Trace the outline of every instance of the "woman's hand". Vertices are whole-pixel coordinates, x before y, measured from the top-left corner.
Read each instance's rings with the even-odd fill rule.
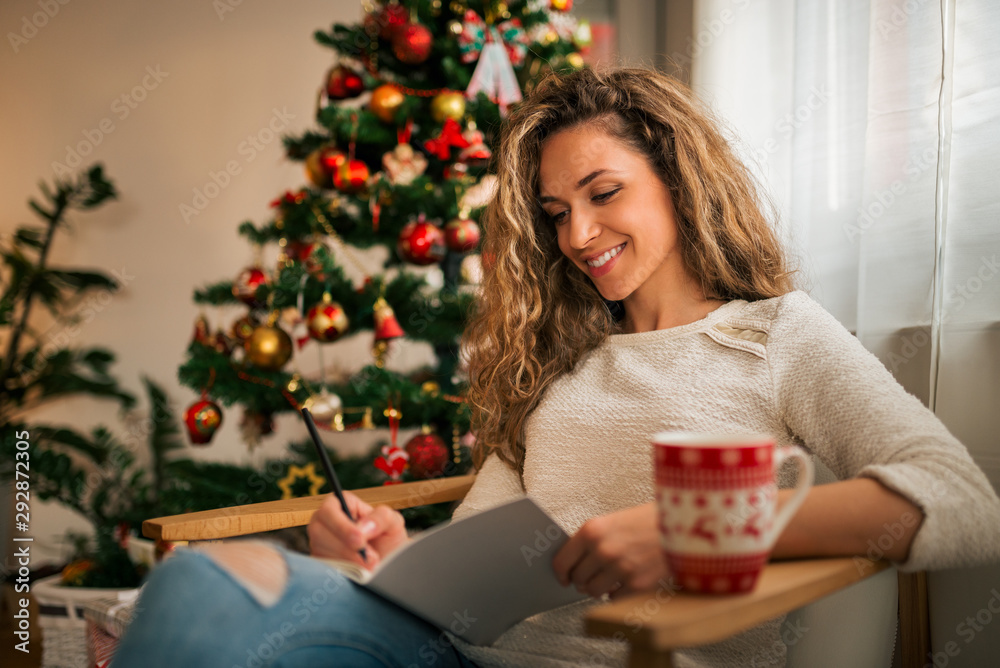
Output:
[[[647,504],[594,518],[586,522],[554,556],[553,566],[559,580],[563,585],[574,584],[580,591],[595,597],[608,593],[613,597],[653,589],[661,579],[666,579],[669,573],[660,545],[655,504]]]
[[[370,570],[393,551],[408,541],[403,515],[387,506],[372,507],[350,492],[344,492],[345,500],[356,521],[352,522],[344,513],[338,499],[332,494],[313,515],[307,528],[312,556],[337,559],[354,562]],[[365,547],[367,560],[363,560],[358,551]]]

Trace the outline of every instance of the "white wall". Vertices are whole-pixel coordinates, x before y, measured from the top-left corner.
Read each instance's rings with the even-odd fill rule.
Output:
[[[47,19],[38,0],[6,0],[0,4],[0,27],[5,38],[0,46],[0,137],[0,233],[10,233],[16,225],[34,219],[25,206],[27,195],[37,195],[37,181],[53,177],[53,162],[66,162],[67,147],[91,140],[96,144],[83,162],[102,161],[122,197],[91,214],[74,216],[72,233],[60,233],[52,254],[52,262],[121,272],[127,283],[71,341],[78,345],[103,344],[117,353],[116,374],[129,389],[141,395],[140,375],[147,374],[167,388],[180,414],[196,395],[175,380],[199,310],[192,300],[193,288],[233,277],[252,260],[251,247],[235,232],[240,221],[265,221],[273,196],[304,183],[300,166],[285,161],[279,136],[256,152],[240,151],[241,143],[266,129],[278,110],[290,118],[284,131],[297,133],[312,126],[315,96],[334,53],[312,41],[312,31],[359,19],[361,8],[357,0],[303,0],[293,3],[228,0],[236,6],[220,16],[210,0],[178,0],[164,4],[120,0],[47,1],[59,11]],[[38,542],[35,567],[56,549],[54,536],[78,521],[70,512],[33,503],[32,528]],[[55,406],[40,417],[82,426],[104,421],[113,426],[117,418],[112,408],[93,401],[71,401]],[[239,410],[228,410],[215,442],[196,456],[247,462],[248,455],[238,433]],[[178,209],[231,160],[242,170],[202,212],[186,224]],[[289,439],[305,435],[295,424],[282,424],[263,450],[277,453]],[[145,83],[151,90],[135,90],[143,100],[130,109],[121,98]],[[22,33],[31,39],[10,41],[33,20],[44,27]],[[223,320],[217,308],[206,310],[214,324]],[[160,82],[148,74],[150,70],[163,72]]]

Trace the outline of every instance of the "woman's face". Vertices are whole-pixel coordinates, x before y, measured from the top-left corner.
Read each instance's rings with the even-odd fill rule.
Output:
[[[540,170],[540,202],[556,232],[560,250],[573,264],[588,275],[604,299],[623,300],[639,290],[655,290],[685,274],[670,193],[648,163],[644,155],[623,144],[598,128],[586,126],[556,133],[543,143]]]

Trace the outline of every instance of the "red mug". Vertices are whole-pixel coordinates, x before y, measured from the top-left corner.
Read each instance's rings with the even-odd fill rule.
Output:
[[[683,589],[694,592],[722,594],[740,593],[752,590],[780,533],[804,500],[813,482],[814,472],[812,461],[804,450],[795,446],[776,448],[774,438],[764,435],[704,434],[684,432],[662,432],[653,436],[656,494],[661,545],[671,572]],[[776,472],[788,457],[796,459],[800,466],[795,494],[776,512],[777,487]]]

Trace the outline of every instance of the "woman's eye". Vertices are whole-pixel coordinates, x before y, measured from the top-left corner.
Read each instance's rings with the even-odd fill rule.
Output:
[[[617,188],[607,192],[593,195],[591,199],[597,203],[602,204],[609,200],[621,190],[621,188]],[[562,211],[548,216],[548,220],[552,223],[557,225],[563,222],[570,211]]]

